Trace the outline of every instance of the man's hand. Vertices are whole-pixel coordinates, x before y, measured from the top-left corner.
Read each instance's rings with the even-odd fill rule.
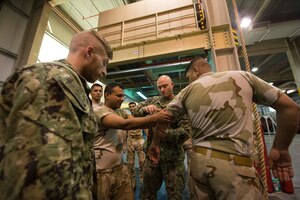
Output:
[[[146,106],[142,108],[144,112],[149,114],[153,114],[161,110],[162,109],[157,108],[155,105],[150,105]]]
[[[173,117],[171,113],[165,110],[162,110],[152,115],[152,117],[155,117],[157,122],[168,123],[172,121],[173,119]]]
[[[273,147],[270,151],[269,155],[270,163],[270,167],[272,171],[274,177],[279,179],[282,182],[291,180],[289,179],[294,176],[293,170],[291,162],[291,158],[289,153],[288,150],[279,150]]]
[[[159,146],[155,145],[152,143],[149,148],[147,154],[148,158],[150,159],[148,160],[151,160],[153,164],[158,164],[159,160],[160,153],[160,149]]]

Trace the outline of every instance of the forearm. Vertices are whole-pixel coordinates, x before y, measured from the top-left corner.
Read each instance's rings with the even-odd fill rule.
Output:
[[[148,104],[146,102],[142,102],[138,105],[137,105],[135,109],[132,113],[133,116],[138,117],[142,117],[147,115],[148,114],[144,112],[143,107],[147,106]]]
[[[277,111],[276,118],[277,116],[277,128],[275,137],[273,145],[273,147],[279,149],[279,150],[283,150],[288,149],[289,146],[292,140],[298,129],[299,119],[299,109],[291,107],[291,108],[281,111]]]
[[[132,113],[133,116],[137,117],[141,117],[146,116],[146,113],[143,112],[143,108],[141,107],[138,108],[134,111]]]
[[[158,146],[160,145],[160,141],[164,139],[167,135],[167,128],[169,127],[169,123],[157,123],[156,127],[155,128],[155,134],[153,135],[152,144],[154,146]]]
[[[127,119],[124,124],[122,128],[126,130],[135,129],[141,128],[139,129],[154,127],[157,122],[157,120],[155,116],[153,115],[148,115],[150,116],[142,117],[136,117]]]

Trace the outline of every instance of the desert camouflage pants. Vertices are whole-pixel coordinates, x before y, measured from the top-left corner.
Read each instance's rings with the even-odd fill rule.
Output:
[[[97,199],[100,200],[132,200],[134,199],[134,195],[131,184],[127,167],[127,165],[123,164],[121,164],[113,168],[101,171],[97,171]]]
[[[214,199],[223,200],[259,200],[263,199],[262,195],[263,193],[263,187],[257,172],[256,172],[255,168],[237,165],[229,161],[224,160],[210,157],[207,157],[204,155],[193,152],[191,155],[191,165],[190,170],[189,184],[190,196],[192,200],[216,200]]]
[[[182,193],[185,187],[184,180],[184,173],[185,169],[183,160],[171,161],[166,161],[160,160],[159,165],[154,165],[150,160],[146,158],[144,166],[144,186],[142,194],[142,200],[154,200],[157,198],[156,193],[160,188],[164,179],[166,185],[167,195],[169,200],[182,200]]]
[[[144,139],[142,137],[140,138],[133,138],[129,137],[127,141],[127,154],[128,166],[130,177],[132,184],[133,189],[135,189],[135,170],[134,166],[135,160],[135,151],[137,152],[139,163],[139,174],[140,182],[143,182],[143,169],[145,158],[145,154],[143,150]]]

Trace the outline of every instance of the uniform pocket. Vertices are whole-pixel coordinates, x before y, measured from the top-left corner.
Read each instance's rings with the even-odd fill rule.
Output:
[[[238,175],[251,178],[255,178],[257,177],[256,173],[257,175],[256,169],[252,167],[239,166],[235,165],[234,168],[235,171]]]

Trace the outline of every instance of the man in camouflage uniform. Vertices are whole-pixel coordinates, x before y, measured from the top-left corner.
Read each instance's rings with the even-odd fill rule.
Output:
[[[4,84],[0,98],[0,199],[92,199],[94,164],[94,158],[92,148],[92,143],[96,133],[96,120],[88,96],[88,87],[86,81],[93,82],[106,74],[106,67],[108,60],[112,58],[112,50],[104,39],[96,31],[85,31],[77,34],[72,39],[67,59],[56,62],[42,63],[18,67]]]
[[[134,167],[135,161],[135,152],[137,152],[137,154],[139,162],[139,177],[141,185],[143,182],[143,167],[145,159],[145,154],[143,149],[144,141],[142,129],[136,129],[132,130],[128,130],[127,149],[127,156],[129,171],[133,189],[135,190],[136,183],[135,178],[135,165]],[[132,113],[136,107],[136,103],[131,101],[128,105],[131,112]]]
[[[119,134],[117,129],[132,129],[153,126],[159,120],[165,120],[167,116],[163,111],[149,117],[139,118],[130,117],[121,109],[119,109],[124,99],[123,87],[117,83],[110,83],[105,88],[104,96],[105,98],[105,103],[94,110],[95,112],[98,123],[98,135],[94,142],[94,148],[96,161],[97,179],[97,198],[100,200],[133,200],[134,196],[133,192],[127,167],[123,164],[122,159],[123,145],[121,135]]]
[[[165,182],[168,199],[177,200],[182,199],[182,193],[184,189],[184,171],[185,173],[184,159],[185,155],[183,145],[186,140],[190,137],[190,124],[187,115],[183,115],[172,123],[167,131],[168,135],[161,145],[161,155],[159,165],[153,164],[147,157],[144,166],[144,186],[142,194],[142,199],[156,199],[156,194],[162,185],[163,179]],[[156,96],[148,99],[138,105],[133,113],[136,116],[143,116],[154,113],[158,110],[164,109],[169,102],[174,98],[173,90],[174,84],[169,76],[161,75],[157,81],[157,86],[162,96]],[[147,140],[147,148],[150,146],[154,130],[150,128]]]
[[[181,91],[167,107],[167,110],[173,115],[175,119],[187,113],[190,118],[192,126],[192,137],[194,148],[194,152],[191,156],[190,189],[191,195],[191,199],[262,199],[263,189],[258,175],[252,164],[251,158],[253,154],[252,150],[253,140],[252,101],[273,107],[277,112],[278,130],[270,153],[271,167],[273,167],[274,176],[283,179],[289,179],[293,174],[288,148],[296,131],[297,127],[299,109],[296,103],[278,89],[262,80],[250,73],[242,71],[230,71],[226,72],[212,73],[210,66],[204,59],[200,58],[193,59],[187,68],[186,74],[191,84]],[[159,150],[158,146],[160,138],[167,137],[168,133],[163,131],[168,127],[163,123],[157,125],[158,130],[153,143],[149,151],[149,157],[155,162],[157,162]]]

